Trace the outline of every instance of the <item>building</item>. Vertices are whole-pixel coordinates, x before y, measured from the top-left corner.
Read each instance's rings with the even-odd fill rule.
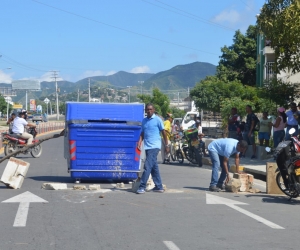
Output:
[[[272,77],[276,77],[277,79],[281,79],[285,82],[296,83],[300,83],[300,72],[294,74],[290,72],[280,72],[280,74],[275,74],[274,69],[274,64],[276,59],[274,50],[272,48],[272,42],[261,33],[259,33],[257,37],[257,50],[256,81],[256,85],[257,87],[261,87],[265,84],[264,83],[271,79]]]

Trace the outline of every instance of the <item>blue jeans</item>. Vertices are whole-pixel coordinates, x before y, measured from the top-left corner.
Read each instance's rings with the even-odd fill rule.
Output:
[[[161,189],[163,189],[162,183],[159,171],[157,160],[157,156],[160,150],[161,149],[156,148],[155,149],[151,149],[145,150],[146,156],[146,158],[144,166],[144,171],[142,175],[140,184],[139,188],[146,188],[146,185],[149,178],[150,173],[151,173],[153,181],[155,184],[156,188]]]
[[[292,136],[297,136],[299,132],[298,125],[290,126],[292,125],[287,125],[286,131],[285,140],[289,140],[291,137]],[[295,128],[295,133],[294,133],[291,135],[290,136],[289,131],[291,128]]]
[[[280,130],[278,131],[274,131],[273,134],[274,148],[276,148],[280,142],[284,139],[285,135],[285,131],[284,130]]]
[[[212,162],[212,173],[210,186],[216,186],[217,184],[222,185],[223,185],[223,183],[226,178],[226,173],[223,162],[224,157],[219,155],[218,153],[213,151],[209,151],[209,155]],[[220,177],[219,176],[219,166],[222,169]]]

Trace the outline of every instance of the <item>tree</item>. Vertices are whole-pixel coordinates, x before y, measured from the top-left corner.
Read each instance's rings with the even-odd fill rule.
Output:
[[[177,118],[184,117],[184,116],[186,113],[185,111],[175,107],[170,107],[170,113],[172,113],[173,117],[173,118]]]
[[[156,112],[164,117],[166,116],[167,112],[170,112],[170,107],[169,109],[170,101],[167,95],[163,94],[158,88],[154,88],[152,92],[152,96],[150,95],[144,95],[138,94],[137,96],[140,100],[146,104],[148,103],[152,103],[153,104],[156,111]]]
[[[290,82],[285,82],[281,79],[279,79],[273,78],[273,79],[265,83],[263,87],[260,90],[259,96],[262,98],[269,100],[275,104],[275,109],[277,105],[278,106],[288,107],[290,103],[295,101],[295,100],[300,98],[300,85],[299,83],[295,83],[291,84]]]
[[[6,114],[7,112],[7,104],[3,96],[1,94],[0,97],[0,112],[1,110],[2,114]],[[12,110],[12,105],[9,104],[9,113],[10,115],[10,111]]]
[[[256,40],[257,26],[250,25],[247,30],[244,36],[239,30],[235,32],[233,40],[234,44],[229,47],[225,46],[221,48],[222,54],[220,57],[219,65],[217,67],[217,77],[222,80],[229,81],[234,81],[239,80],[242,84],[251,86],[255,86],[256,82],[256,44]]]
[[[231,99],[235,97],[240,97],[241,100],[246,101],[252,101],[257,104],[258,98],[256,88],[249,86],[245,86],[237,81],[230,82],[226,82],[222,80],[215,76],[208,76],[194,87],[191,91],[190,94],[192,98],[195,102],[196,107],[200,108],[204,110],[216,112],[221,112],[222,101]]]
[[[260,15],[258,16],[257,23],[260,30],[265,36],[269,40],[271,41],[271,45],[274,50],[276,59],[275,64],[275,70],[278,74],[280,71],[296,73],[300,71],[300,55],[299,51],[300,45],[300,4],[299,0],[270,0],[263,5]]]

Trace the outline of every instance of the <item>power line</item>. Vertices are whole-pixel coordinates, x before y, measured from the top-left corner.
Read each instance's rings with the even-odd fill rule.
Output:
[[[37,71],[44,72],[48,72],[47,70],[43,70],[31,67],[21,63],[7,56],[0,52],[2,60],[12,65],[14,65],[21,68],[26,69]]]
[[[77,17],[91,21],[97,23],[116,29],[120,30],[133,34],[143,37],[158,41],[165,43],[174,45],[180,47],[193,50],[196,51],[213,55],[220,55],[214,53],[201,50],[183,45],[167,41],[157,38],[153,37],[143,34],[133,31],[127,29],[121,28],[117,26],[106,23],[87,17],[68,11],[51,5],[40,2],[36,0],[32,0],[32,1],[37,3],[48,7]]]
[[[176,13],[180,15],[184,16],[188,18],[196,20],[207,24],[216,26],[220,28],[222,28],[226,30],[235,31],[235,30],[231,28],[217,23],[200,17],[185,11],[170,5],[162,2],[158,0],[155,1],[158,2],[169,7],[174,9],[180,11],[180,12],[177,12],[163,7],[156,4],[150,2],[146,0],[142,0],[142,1],[147,3],[153,5],[171,12]],[[179,13],[182,12],[185,13],[185,14]],[[187,15],[185,15],[186,13]]]

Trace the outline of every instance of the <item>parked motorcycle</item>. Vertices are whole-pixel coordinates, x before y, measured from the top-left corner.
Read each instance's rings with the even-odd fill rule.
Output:
[[[27,145],[27,141],[26,139],[18,138],[16,135],[7,133],[2,133],[2,143],[4,146],[4,155],[8,155],[22,148]],[[32,157],[37,158],[41,156],[42,152],[42,148],[41,144],[39,144],[35,146],[27,149],[27,150],[21,153],[26,154],[31,153]],[[28,133],[32,134],[34,139],[33,138],[33,143],[35,143],[39,140],[35,139],[37,132],[36,128],[30,127],[28,129]]]
[[[202,164],[202,160],[204,152],[202,152],[202,150],[200,147],[200,143],[198,139],[198,131],[196,128],[192,128],[187,130],[186,131],[185,129],[183,139],[184,137],[185,141],[182,146],[182,149],[187,160],[193,164],[198,164],[201,168]]]
[[[291,198],[295,198],[299,196],[300,192],[300,142],[297,136],[291,136],[290,140],[280,142],[275,150],[273,155],[278,167],[276,171],[277,175],[276,176],[276,182],[281,191]],[[293,134],[296,130],[293,128],[289,130],[289,134]],[[270,151],[270,148],[266,148],[267,151]]]

